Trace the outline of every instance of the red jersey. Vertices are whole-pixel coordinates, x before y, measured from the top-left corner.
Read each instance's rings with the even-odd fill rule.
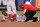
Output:
[[[35,11],[37,9],[35,8],[31,5],[27,4],[24,4],[24,8],[23,6],[24,10],[27,9],[26,12],[31,11]]]

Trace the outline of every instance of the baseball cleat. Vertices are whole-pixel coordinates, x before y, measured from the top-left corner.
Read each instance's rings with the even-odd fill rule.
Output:
[[[30,21],[26,21],[29,22],[33,22],[33,20],[28,20]]]

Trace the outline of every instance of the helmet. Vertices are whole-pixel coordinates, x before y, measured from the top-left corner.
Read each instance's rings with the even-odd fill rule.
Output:
[[[21,8],[23,4],[20,4],[19,7]]]

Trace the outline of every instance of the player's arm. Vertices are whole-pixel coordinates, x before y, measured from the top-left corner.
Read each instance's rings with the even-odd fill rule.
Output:
[[[5,16],[3,14],[3,20],[5,20]]]
[[[23,12],[21,13],[22,17],[25,13],[27,9],[23,10]]]
[[[0,21],[3,22],[5,21],[5,16],[3,14],[3,20]]]

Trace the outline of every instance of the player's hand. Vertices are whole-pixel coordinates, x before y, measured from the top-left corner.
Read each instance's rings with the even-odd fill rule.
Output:
[[[24,15],[18,14],[19,16],[23,16]]]
[[[1,22],[5,22],[5,20],[1,20]]]

